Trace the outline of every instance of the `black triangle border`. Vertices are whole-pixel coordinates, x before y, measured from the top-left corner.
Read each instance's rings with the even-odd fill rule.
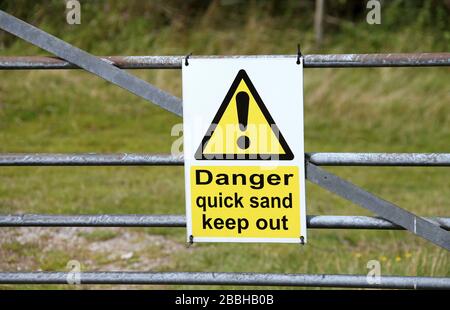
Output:
[[[277,160],[293,160],[294,156],[282,134],[259,95],[249,77],[244,69],[240,69],[238,73],[217,112],[209,128],[195,154],[195,159],[200,160],[271,160],[275,155]],[[214,154],[214,158],[206,158],[203,152],[204,147],[206,146],[213,134],[215,129],[215,124],[218,124],[222,117],[237,88],[242,80],[244,80],[262,113],[271,126],[271,130],[273,131],[273,125],[278,129],[278,139],[280,144],[285,152],[285,154],[276,154],[278,155],[270,154]],[[223,158],[216,158],[217,155]],[[208,132],[211,135],[207,136]]]

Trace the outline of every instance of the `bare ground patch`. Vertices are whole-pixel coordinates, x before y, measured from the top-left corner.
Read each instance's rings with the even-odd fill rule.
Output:
[[[191,251],[184,244],[178,243],[166,237],[158,235],[150,235],[142,231],[124,228],[57,228],[24,227],[20,228],[4,228],[0,230],[0,270],[5,271],[67,271],[67,261],[72,260],[80,261],[82,270],[87,271],[116,271],[120,270],[137,271],[156,271],[161,268],[172,266],[174,256],[182,251]]]

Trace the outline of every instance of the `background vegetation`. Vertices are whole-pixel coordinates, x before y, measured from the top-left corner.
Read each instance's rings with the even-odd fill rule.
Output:
[[[365,1],[326,1],[325,36],[320,47],[315,44],[313,27],[314,1],[245,1],[233,0],[211,1],[82,1],[81,25],[70,26],[66,23],[64,1],[1,1],[0,8],[29,22],[81,48],[98,55],[185,55],[192,51],[196,55],[219,54],[295,54],[297,42],[301,43],[303,53],[440,52],[450,51],[449,1],[383,1],[381,25],[367,25]],[[383,275],[450,276],[450,257],[447,252],[405,232],[387,231],[309,230],[309,245],[304,247],[278,244],[197,244],[189,249],[185,247],[185,229],[145,229],[1,228],[0,233],[0,269],[4,271],[27,270],[66,270],[66,263],[71,259],[80,260],[83,270],[223,271],[365,274],[367,260],[380,259]],[[307,152],[450,152],[450,73],[448,68],[375,68],[371,69],[305,69],[305,146]],[[55,71],[0,71],[0,152],[144,152],[167,153],[176,137],[170,136],[171,129],[180,119],[92,75],[77,70]],[[15,213],[88,214],[117,213],[184,214],[184,179],[182,167],[21,167],[2,167],[0,171],[0,210],[2,214]],[[449,169],[443,168],[332,168],[333,172],[409,210],[425,216],[449,216]],[[307,206],[309,214],[371,215],[362,209],[313,185],[307,184]],[[138,70],[133,73],[181,97],[181,72],[177,70]],[[0,32],[0,55],[47,55],[43,51],[4,32]]]

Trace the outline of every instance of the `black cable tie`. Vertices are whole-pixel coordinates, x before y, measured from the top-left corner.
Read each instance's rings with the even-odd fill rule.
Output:
[[[193,235],[190,235],[189,238],[189,242],[187,246],[189,248],[192,244],[193,246],[194,240],[194,239]]]
[[[297,44],[297,59],[296,63],[299,64],[300,64],[300,58],[303,57],[303,56],[300,49],[300,44]]]
[[[305,241],[304,236],[300,236],[300,243],[301,245],[305,245]]]
[[[189,57],[193,54],[191,53],[189,53],[185,58],[185,66],[188,66],[189,65],[188,61]]]

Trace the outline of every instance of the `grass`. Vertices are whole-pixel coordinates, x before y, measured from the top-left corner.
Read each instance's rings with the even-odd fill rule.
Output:
[[[380,68],[374,69],[305,69],[305,149],[310,152],[450,152],[450,95],[448,88],[450,77],[448,68]],[[72,71],[0,71],[0,153],[25,152],[125,152],[168,153],[175,138],[171,136],[171,129],[180,119],[122,90],[84,72]],[[340,30],[328,36],[322,48],[315,51],[312,42],[313,35],[306,22],[265,15],[263,10],[243,16],[230,16],[230,24],[220,16],[221,8],[212,6],[187,29],[182,21],[159,25],[153,32],[152,16],[131,18],[125,28],[107,28],[126,17],[119,15],[117,5],[110,8],[111,15],[97,14],[89,7],[80,26],[67,27],[63,19],[45,24],[47,30],[95,54],[187,54],[190,50],[197,54],[279,54],[295,52],[295,42],[301,41],[305,52],[348,53],[383,52],[449,51],[449,41],[441,40],[439,34],[413,24],[408,27],[394,27],[395,22],[387,15],[382,25],[370,28],[362,23],[357,27],[344,23]],[[447,252],[407,233],[398,231],[336,230],[309,230],[308,246],[273,244],[197,244],[189,249],[183,248],[185,237],[185,229],[134,229],[125,230],[133,234],[158,235],[174,245],[172,251],[151,245],[127,262],[121,263],[122,269],[133,268],[133,263],[145,257],[168,261],[151,268],[156,271],[243,271],[253,272],[365,274],[367,261],[373,259],[380,260],[382,275],[450,276],[450,257]],[[184,214],[184,175],[181,167],[4,167],[0,171],[0,213],[94,214],[113,213]],[[426,216],[448,216],[449,174],[447,168],[353,168],[327,168],[327,169],[413,212]],[[42,246],[31,243],[22,244],[4,237],[0,242],[2,269],[9,270],[63,270],[74,254],[86,270],[106,268],[112,262],[101,255],[80,249],[66,252],[59,248],[42,252]],[[307,208],[309,214],[370,215],[370,213],[311,184],[307,184]],[[181,72],[173,70],[139,70],[132,73],[181,97]],[[96,232],[80,233],[87,243],[115,242],[124,234],[100,229]],[[0,49],[1,55],[31,55],[44,53],[25,43],[18,41]],[[57,286],[24,286],[28,288],[62,288]],[[4,288],[23,288],[23,286],[0,286]]]
[[[80,232],[78,235],[84,238],[89,241],[93,242],[98,241],[106,241],[114,238],[118,236],[118,233],[113,231],[107,230],[96,230],[92,232]]]

